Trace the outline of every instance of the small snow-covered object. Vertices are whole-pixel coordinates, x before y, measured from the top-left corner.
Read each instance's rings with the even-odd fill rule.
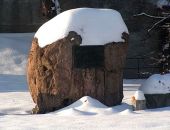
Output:
[[[145,95],[146,101],[146,107],[149,108],[157,108],[170,106],[170,73],[168,74],[161,75],[159,74],[155,74],[149,77],[139,89],[143,91]]]
[[[146,109],[146,103],[144,93],[141,91],[139,90],[135,92],[135,95],[131,98],[131,102],[134,110],[142,110]]]
[[[114,42],[124,42],[124,39],[122,39],[122,33],[124,32],[128,34],[128,30],[120,14],[120,13],[115,10],[109,9],[104,9],[84,8],[76,8],[78,9],[73,9],[65,11],[66,12],[61,13],[40,27],[36,33],[35,36],[38,40],[39,46],[43,47],[52,43],[67,36],[70,31],[74,31],[79,34],[82,38],[82,44],[80,45],[103,45],[107,43]]]
[[[163,75],[159,74],[155,74],[151,76],[150,76],[139,89],[143,91],[145,95],[146,94],[165,94],[170,93],[170,74],[165,74]]]

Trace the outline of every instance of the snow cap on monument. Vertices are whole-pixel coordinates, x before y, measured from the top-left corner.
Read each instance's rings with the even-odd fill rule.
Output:
[[[128,30],[120,14],[120,13],[115,10],[109,9],[104,9],[84,8],[76,8],[78,9],[73,9],[65,11],[66,12],[61,13],[52,19],[41,26],[36,33],[35,36],[38,40],[39,46],[43,47],[52,43],[67,36],[70,31],[74,31],[78,33],[82,38],[82,44],[80,45],[103,45],[107,43],[114,42],[121,42],[125,41],[122,38],[122,33],[124,32],[128,33]]]

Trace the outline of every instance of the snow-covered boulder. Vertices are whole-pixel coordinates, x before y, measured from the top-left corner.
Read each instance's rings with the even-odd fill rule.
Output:
[[[159,74],[155,74],[151,76],[142,84],[142,85],[140,89],[141,90],[146,94],[165,94],[170,93],[170,74],[165,74],[163,75]]]
[[[128,30],[121,16],[117,11],[109,9],[78,8],[76,9],[69,10],[60,14],[40,27],[38,31],[37,31],[33,40],[28,60],[27,73],[29,88],[33,99],[36,104],[36,108],[34,109],[34,113],[43,113],[64,107],[86,95],[90,96],[109,106],[120,104],[123,97],[123,83],[122,79],[124,62],[125,62],[128,43]]]
[[[165,74],[163,75],[159,74],[155,74],[151,76],[143,83],[143,84],[139,89],[144,92],[146,99],[147,106],[148,108],[152,108],[161,107],[170,106],[170,74]]]

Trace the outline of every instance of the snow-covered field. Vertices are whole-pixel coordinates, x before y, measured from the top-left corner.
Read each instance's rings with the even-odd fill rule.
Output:
[[[119,130],[170,130],[170,107],[148,110],[136,111],[132,111],[132,107],[130,105],[130,100],[133,95],[138,88],[145,80],[136,79],[132,80],[124,79],[124,97],[123,101],[121,105],[112,107],[108,107],[102,104],[96,100],[89,97],[83,97],[79,100],[73,104],[61,110],[46,114],[38,115],[31,115],[31,109],[35,106],[28,91],[26,80],[25,72],[26,58],[30,47],[33,34],[0,34],[0,130],[58,130],[56,129],[65,130],[70,130],[74,129],[79,130]]]
[[[105,130],[144,130],[142,129],[149,130],[170,130],[170,107],[158,109],[149,110],[141,111],[135,111],[133,112],[130,105],[128,105],[131,95],[133,95],[138,87],[137,86],[141,83],[140,80],[124,80],[124,92],[125,96],[122,105],[108,108],[102,104],[95,100],[89,97],[84,97],[69,107],[52,113],[40,115],[31,115],[31,109],[35,106],[27,89],[27,85],[26,83],[25,76],[13,75],[0,75],[0,130],[54,130],[58,129],[63,130],[67,129],[88,130],[86,129],[92,130],[96,130],[100,129]],[[135,86],[132,86],[134,82]],[[135,83],[139,83],[138,85]]]

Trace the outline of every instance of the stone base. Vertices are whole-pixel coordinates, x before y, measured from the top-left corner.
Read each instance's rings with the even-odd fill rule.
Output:
[[[170,93],[166,94],[145,94],[146,102],[146,107],[150,109],[155,108],[167,107],[170,106]]]

